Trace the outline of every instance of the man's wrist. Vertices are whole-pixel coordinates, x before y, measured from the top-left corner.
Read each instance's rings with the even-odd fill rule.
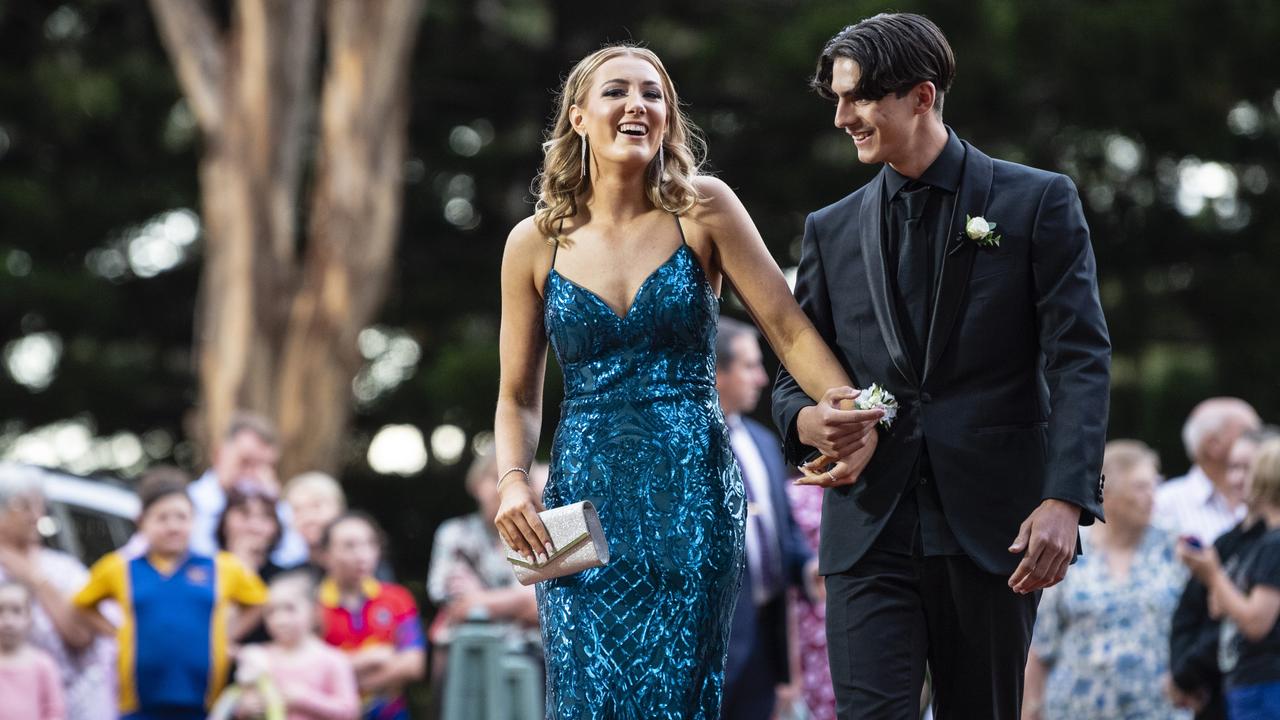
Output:
[[[1077,521],[1084,510],[1083,506],[1073,501],[1054,497],[1051,497],[1043,499],[1042,504],[1047,504],[1051,503],[1055,506],[1060,506],[1065,510],[1072,510],[1076,513]]]

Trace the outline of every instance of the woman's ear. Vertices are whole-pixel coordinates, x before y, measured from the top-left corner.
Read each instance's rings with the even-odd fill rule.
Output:
[[[572,127],[580,136],[585,134],[585,130],[583,126],[585,122],[585,116],[581,108],[575,104],[569,108],[569,120]]]

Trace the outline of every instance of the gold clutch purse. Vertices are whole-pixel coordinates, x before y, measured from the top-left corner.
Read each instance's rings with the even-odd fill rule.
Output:
[[[551,538],[553,553],[542,563],[531,563],[507,545],[507,559],[511,564],[517,579],[523,586],[576,573],[589,568],[606,565],[609,561],[609,548],[595,508],[589,500],[547,510],[538,514]]]

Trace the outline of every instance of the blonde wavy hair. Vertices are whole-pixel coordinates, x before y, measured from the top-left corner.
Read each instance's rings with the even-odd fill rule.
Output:
[[[1249,500],[1250,507],[1259,508],[1263,506],[1280,507],[1280,438],[1273,438],[1263,442],[1260,446],[1254,462],[1252,484]]]
[[[627,44],[616,44],[604,47],[579,61],[570,72],[557,96],[557,113],[543,143],[544,163],[534,181],[536,227],[551,244],[559,242],[558,226],[564,220],[576,216],[579,211],[579,201],[591,188],[590,172],[584,174],[581,156],[581,138],[574,130],[570,121],[570,107],[585,105],[591,80],[597,69],[609,59],[627,56],[638,57],[650,63],[658,72],[667,109],[667,118],[662,144],[663,165],[660,179],[657,156],[650,162],[646,175],[646,193],[653,205],[674,213],[685,213],[701,199],[692,181],[698,176],[705,153],[705,143],[698,129],[682,111],[674,85],[659,57],[649,49]]]

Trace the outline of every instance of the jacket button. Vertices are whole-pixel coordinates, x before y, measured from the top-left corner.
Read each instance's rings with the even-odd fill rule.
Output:
[[[926,404],[931,402],[932,399],[930,394],[926,392],[922,392],[920,395],[921,402]]]

